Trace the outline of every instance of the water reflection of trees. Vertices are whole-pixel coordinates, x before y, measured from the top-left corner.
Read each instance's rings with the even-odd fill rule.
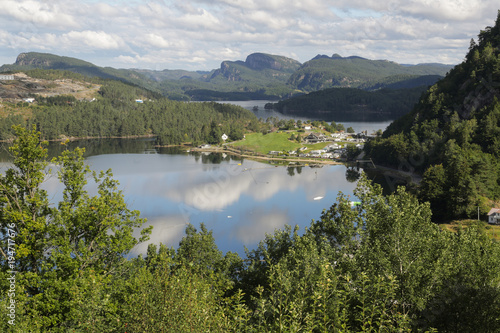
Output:
[[[287,174],[290,176],[294,176],[295,174],[296,173],[300,175],[302,172],[302,166],[291,166],[287,167]]]
[[[179,147],[160,148],[156,148],[154,138],[132,138],[128,139],[118,138],[106,138],[104,139],[83,139],[72,141],[66,143],[62,142],[50,142],[48,148],[48,154],[50,158],[60,155],[64,150],[73,150],[77,147],[85,148],[85,157],[96,156],[94,155],[117,154],[128,153],[132,154],[155,153],[179,153]]]
[[[228,162],[235,161],[239,163],[240,163],[245,159],[232,155],[228,155],[223,153],[209,152],[191,152],[191,155],[195,157],[195,159],[198,163],[200,160],[202,164],[220,164],[223,162]]]
[[[359,170],[353,167],[348,167],[346,170],[346,179],[347,181],[352,183],[356,182],[359,178],[360,177],[360,173]]]

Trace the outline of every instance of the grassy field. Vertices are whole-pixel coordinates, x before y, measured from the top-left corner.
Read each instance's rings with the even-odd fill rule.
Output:
[[[482,221],[474,220],[456,220],[458,221],[453,221],[449,223],[440,225],[442,229],[448,230],[453,232],[457,232],[458,230],[466,228],[475,225],[485,232],[489,237],[496,240],[500,240],[500,225],[491,225],[486,222]]]
[[[293,135],[297,135],[297,132],[289,131],[291,132],[279,132],[275,132],[264,135],[261,133],[253,133],[247,134],[244,140],[229,144],[234,147],[240,147],[260,153],[267,154],[271,151],[287,151],[296,150],[304,146],[311,150],[324,148],[329,142],[314,144],[301,144],[295,141],[287,140]],[[303,136],[304,136],[304,133],[299,133]]]
[[[245,139],[231,144],[231,146],[238,147],[255,151],[260,153],[265,154],[272,150],[279,151],[284,151],[295,150],[303,146],[299,143],[290,141],[288,139],[293,133],[281,132],[274,132],[264,135],[261,133],[252,133],[246,134]]]

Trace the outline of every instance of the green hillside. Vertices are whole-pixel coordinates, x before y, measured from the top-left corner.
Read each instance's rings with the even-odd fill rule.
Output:
[[[427,88],[427,86],[418,86],[418,87],[406,89],[383,89],[375,91],[369,91],[353,88],[331,88],[313,92],[308,94],[294,97],[273,104],[273,108],[281,113],[295,115],[305,117],[318,118],[328,121],[373,121],[390,120],[395,119],[409,112],[418,101],[421,95]]]
[[[376,86],[381,87],[381,83],[385,81],[390,77],[394,78],[399,75],[403,81],[405,79],[403,75],[415,75],[419,76],[430,75],[437,75],[444,76],[452,66],[427,64],[415,65],[402,65],[386,60],[371,60],[360,57],[342,57],[338,55],[333,55],[332,57],[322,56],[318,56],[302,65],[290,78],[288,83],[292,86],[305,91],[314,91],[327,88],[338,87],[346,87],[368,89],[372,89]]]
[[[401,65],[387,61],[370,60],[359,57],[343,58],[339,56],[329,57],[321,56],[302,64],[293,59],[283,56],[261,53],[255,53],[248,55],[245,61],[223,61],[220,67],[211,71],[187,71],[182,69],[157,71],[138,69],[118,69],[107,67],[101,67],[79,59],[44,53],[31,52],[20,54],[14,64],[0,66],[0,72],[27,70],[35,68],[65,70],[89,76],[123,81],[158,92],[171,99],[178,100],[222,100],[281,99],[308,92],[333,87],[355,87],[366,90],[375,90],[387,87],[394,89],[415,87],[418,80],[428,82],[442,76],[451,66],[437,64]]]
[[[103,79],[97,77],[89,78],[70,71],[36,69],[26,71],[27,75],[21,80],[15,80],[7,84],[14,90],[18,87],[24,87],[26,95],[35,98],[35,103],[23,103],[21,99],[14,96],[3,99],[0,126],[0,140],[10,140],[13,136],[12,124],[20,124],[30,126],[34,124],[45,140],[60,140],[68,137],[87,138],[146,136],[155,136],[159,145],[190,143],[219,143],[222,133],[227,133],[232,140],[241,139],[246,128],[250,126],[254,129],[258,129],[257,117],[250,111],[238,106],[211,102],[201,103],[189,103],[170,100],[157,93],[132,84],[117,80]],[[79,87],[90,89],[95,97],[78,99],[67,91],[72,89],[76,80],[81,81]],[[67,82],[68,87],[59,87],[59,91],[67,92],[45,98],[37,93],[47,92],[47,87],[58,86],[54,80]],[[45,80],[36,84],[28,81],[28,77],[34,77]],[[29,85],[32,90],[26,90]],[[5,89],[0,89],[6,95]]]
[[[452,69],[448,75],[430,88],[411,112],[391,124],[380,140],[373,141],[365,147],[369,155],[378,163],[400,168],[423,175],[418,191],[423,200],[429,200],[436,220],[461,217],[477,217],[478,212],[484,216],[490,208],[498,205],[500,198],[500,101],[500,11],[496,24],[481,31],[478,37],[478,42],[472,41],[464,62]]]
[[[290,58],[280,56],[261,53],[255,53],[248,56],[245,61],[223,61],[219,69],[213,71],[209,77],[202,79],[203,83],[198,83],[194,89],[184,89],[185,93],[195,100],[239,100],[262,99],[279,99],[292,94],[295,88],[286,84],[291,74],[297,70],[300,66],[299,62]]]
[[[55,55],[47,53],[30,52],[19,54],[14,65],[4,65],[0,67],[0,72],[15,71],[24,71],[32,69],[49,69],[69,71],[91,77],[96,77],[108,79],[118,80],[140,86],[150,90],[157,90],[156,86],[151,80],[139,73],[132,70],[122,69],[117,69],[109,67],[100,67],[88,62],[75,58]]]
[[[137,72],[155,81],[160,82],[166,80],[175,80],[188,79],[205,80],[212,72],[202,71],[191,71],[179,69],[180,70],[170,70],[166,69],[161,71],[142,69],[133,69],[133,71]]]

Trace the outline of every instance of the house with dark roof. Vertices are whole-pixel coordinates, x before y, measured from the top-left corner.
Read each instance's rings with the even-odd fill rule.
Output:
[[[312,132],[307,136],[306,136],[304,140],[308,143],[315,143],[324,142],[328,140],[327,136],[321,133]]]

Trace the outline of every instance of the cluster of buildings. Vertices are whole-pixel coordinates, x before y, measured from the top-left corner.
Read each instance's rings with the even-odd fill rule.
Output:
[[[279,156],[280,155],[287,155],[291,156],[336,159],[342,157],[346,152],[348,144],[354,144],[358,149],[363,149],[365,141],[366,143],[365,135],[361,133],[352,135],[341,132],[342,133],[335,133],[330,136],[317,132],[312,132],[302,139],[305,144],[314,144],[326,142],[333,142],[322,149],[305,152],[308,148],[303,147],[296,151],[280,152],[282,151],[270,151],[269,155]]]

